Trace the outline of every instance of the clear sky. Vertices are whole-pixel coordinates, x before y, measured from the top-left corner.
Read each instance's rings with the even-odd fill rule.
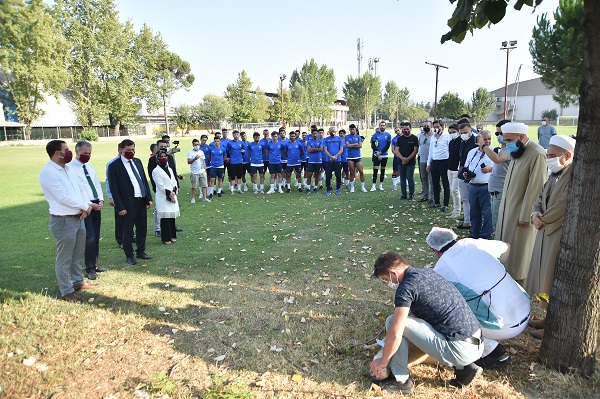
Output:
[[[378,72],[383,84],[392,79],[401,87],[407,87],[415,101],[433,101],[435,85],[435,68],[425,64],[426,61],[444,65],[450,69],[440,69],[438,96],[449,91],[458,93],[461,98],[468,101],[473,91],[482,86],[492,91],[505,85],[506,52],[500,50],[502,40],[518,40],[517,48],[510,53],[508,84],[515,82],[518,69],[522,63],[521,81],[535,78],[528,46],[538,15],[553,12],[558,6],[558,0],[544,0],[534,13],[527,5],[519,12],[513,9],[514,0],[510,2],[506,17],[497,25],[477,31],[473,37],[469,33],[461,45],[451,42],[440,44],[440,37],[449,30],[446,24],[454,9],[448,0],[381,0],[377,1],[335,0],[276,1],[272,0],[169,0],[116,0],[121,21],[130,19],[138,30],[144,22],[162,35],[169,48],[191,64],[196,80],[190,91],[179,90],[171,99],[171,105],[198,104],[206,93],[222,95],[227,85],[235,81],[239,72],[245,69],[253,83],[265,91],[276,92],[281,74],[286,74],[288,79],[294,69],[300,69],[305,61],[311,58],[334,69],[339,98],[343,97],[342,88],[348,75],[356,76],[358,72],[357,38],[362,38],[364,43],[362,71],[367,70],[369,57],[379,57]]]

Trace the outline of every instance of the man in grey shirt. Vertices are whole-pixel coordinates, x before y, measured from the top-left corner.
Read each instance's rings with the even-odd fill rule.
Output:
[[[501,147],[497,153],[489,147],[483,147],[486,154],[494,163],[493,168],[491,165],[481,169],[484,171],[488,168],[491,172],[488,183],[488,191],[490,192],[492,213],[492,223],[493,231],[496,231],[496,224],[498,219],[499,207],[502,199],[504,182],[505,180],[511,158],[506,146],[500,127],[511,120],[502,120],[496,124],[496,133],[497,139],[501,146]],[[479,137],[476,139],[482,144],[483,140]]]
[[[539,145],[546,149],[548,148],[550,139],[553,136],[557,134],[555,127],[551,125],[547,117],[545,115],[542,119],[541,126],[539,126],[537,132]]]
[[[429,125],[429,122],[426,123],[427,129],[425,129],[417,136],[419,144],[418,154],[419,160],[419,173],[422,186],[422,197],[418,202],[425,202],[429,201],[433,204],[433,191],[431,173],[427,171],[427,165],[431,140],[432,132]]]

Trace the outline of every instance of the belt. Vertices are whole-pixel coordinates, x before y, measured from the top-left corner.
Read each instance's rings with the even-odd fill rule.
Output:
[[[98,204],[100,203],[100,200],[98,199],[94,199],[92,200],[89,201],[96,204]]]
[[[49,215],[53,217],[66,218],[80,218],[81,214],[73,215],[57,215],[51,214]]]
[[[494,191],[489,193],[491,194],[489,195],[496,196],[500,194],[502,193],[498,191]]]
[[[528,314],[525,318],[518,323],[510,327],[510,328],[514,328],[518,327],[529,320],[529,316]]]
[[[141,201],[145,200],[145,197],[135,197],[135,200]]]
[[[469,183],[472,185],[478,187],[486,186],[489,184],[485,183]]]
[[[469,337],[464,340],[465,341],[468,343],[475,345],[479,345],[481,342],[482,341],[478,338],[474,337]]]

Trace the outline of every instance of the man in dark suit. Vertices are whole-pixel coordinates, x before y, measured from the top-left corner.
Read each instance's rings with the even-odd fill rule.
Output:
[[[123,226],[123,248],[129,264],[134,265],[138,263],[133,255],[133,247],[134,225],[136,230],[136,253],[138,259],[152,259],[145,252],[145,246],[147,231],[147,208],[152,207],[152,198],[150,190],[141,161],[135,157],[135,144],[132,140],[124,139],[121,144],[122,152],[121,157],[110,164],[108,170],[111,192],[117,212],[121,218]]]

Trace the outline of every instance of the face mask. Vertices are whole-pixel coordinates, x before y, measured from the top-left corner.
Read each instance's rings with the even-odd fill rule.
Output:
[[[168,159],[166,158],[159,158],[158,160],[159,164],[163,166],[167,165],[168,161]]]
[[[518,151],[518,147],[516,143],[517,142],[508,142],[507,144],[506,142],[506,147],[509,152],[513,153]]]
[[[409,136],[411,132],[409,131],[411,130],[402,130],[402,134],[405,136]]]
[[[200,150],[200,146],[195,146],[192,148],[196,151],[199,151]]]
[[[387,284],[389,288],[396,290],[398,288],[399,284],[398,282],[394,283],[392,280],[392,278],[391,273],[389,273],[389,277],[390,279]]]
[[[73,154],[70,150],[66,150],[64,154],[63,161],[66,164],[70,162],[71,162],[72,158],[73,158]]]
[[[428,133],[432,130],[428,127],[424,127],[423,130],[424,133]]]
[[[123,155],[126,159],[130,160],[133,159],[135,154],[134,151],[124,151]]]
[[[546,121],[542,121],[541,124],[542,126],[546,126],[547,124],[547,122]]]
[[[559,160],[562,156],[561,157],[547,158],[546,161],[548,169],[553,173],[557,173],[564,169],[564,165],[560,164]]]
[[[470,135],[468,134],[460,134],[460,136],[463,141],[467,141],[470,137]]]
[[[457,133],[450,133],[450,136],[452,140],[457,139],[459,136],[459,134]]]
[[[506,142],[503,137],[504,136],[501,135],[497,136],[497,140],[501,145],[506,144]]]
[[[83,155],[83,154],[79,156],[79,161],[84,164],[88,162],[90,159],[90,155]]]

